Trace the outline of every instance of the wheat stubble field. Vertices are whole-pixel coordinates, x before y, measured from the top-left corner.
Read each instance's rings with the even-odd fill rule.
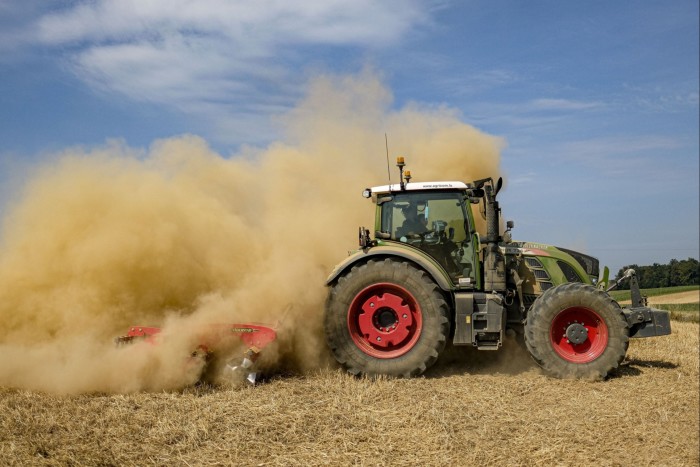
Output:
[[[673,322],[674,335],[653,339],[631,340],[627,363],[610,379],[600,382],[557,380],[542,375],[513,341],[502,352],[481,353],[466,349],[455,349],[424,377],[410,380],[372,380],[354,378],[336,369],[325,369],[309,375],[278,375],[255,387],[196,387],[174,392],[111,395],[97,394],[64,396],[14,389],[0,389],[0,463],[7,465],[471,465],[698,465],[699,397],[698,378],[698,323]]]

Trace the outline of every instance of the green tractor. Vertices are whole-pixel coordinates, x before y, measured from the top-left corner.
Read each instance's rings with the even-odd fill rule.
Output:
[[[548,373],[556,377],[595,379],[603,378],[624,360],[630,337],[652,337],[671,334],[669,313],[648,307],[640,292],[634,271],[629,269],[623,278],[631,280],[632,305],[623,309],[608,293],[617,283],[608,286],[608,267],[599,281],[599,261],[593,257],[569,250],[538,243],[511,241],[512,222],[508,222],[504,234],[500,233],[500,209],[496,197],[502,185],[501,179],[495,182],[490,178],[467,183],[453,181],[413,183],[402,158],[397,158],[401,183],[364,189],[363,196],[372,200],[376,206],[374,239],[365,227],[359,230],[359,248],[336,267],[326,281],[329,288],[324,323],[327,342],[337,361],[353,375],[408,377],[420,375],[435,362],[449,341],[456,346],[471,346],[479,350],[497,350],[503,345],[505,333],[524,335],[525,346],[536,362]],[[477,205],[486,223],[486,236],[477,234],[471,204]]]

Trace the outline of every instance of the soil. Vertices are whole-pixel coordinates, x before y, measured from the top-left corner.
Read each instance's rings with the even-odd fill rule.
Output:
[[[559,380],[543,375],[516,341],[507,341],[498,352],[482,352],[467,348],[454,348],[449,358],[445,354],[425,377],[410,379],[357,379],[333,367],[302,375],[277,375],[257,386],[232,388],[201,386],[178,391],[153,393],[60,395],[0,387],[0,457],[3,465],[380,465],[648,465],[699,466],[699,324],[673,321],[673,335],[631,340],[626,363],[604,381]]]

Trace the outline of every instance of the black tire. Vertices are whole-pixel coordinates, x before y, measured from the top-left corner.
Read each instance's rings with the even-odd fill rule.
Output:
[[[528,350],[534,359],[547,373],[560,378],[603,379],[623,361],[628,347],[629,335],[629,327],[620,307],[608,294],[589,285],[581,283],[567,283],[552,288],[543,293],[534,303],[528,314],[525,326],[525,342]]]
[[[444,297],[436,284],[426,273],[407,262],[388,258],[380,261],[373,260],[354,266],[331,286],[326,304],[325,331],[328,344],[337,361],[353,375],[408,377],[420,375],[435,362],[445,346],[449,332],[449,309]]]

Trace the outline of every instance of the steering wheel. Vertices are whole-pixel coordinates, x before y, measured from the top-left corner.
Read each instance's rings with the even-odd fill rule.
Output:
[[[435,234],[435,230],[430,230],[420,233],[413,233],[407,234],[402,236],[402,241],[404,237],[407,240],[404,242],[411,244],[415,244],[419,243],[421,246],[425,244],[435,244],[440,242],[440,236],[429,237],[427,236]],[[414,241],[409,240],[420,240],[420,242]]]

